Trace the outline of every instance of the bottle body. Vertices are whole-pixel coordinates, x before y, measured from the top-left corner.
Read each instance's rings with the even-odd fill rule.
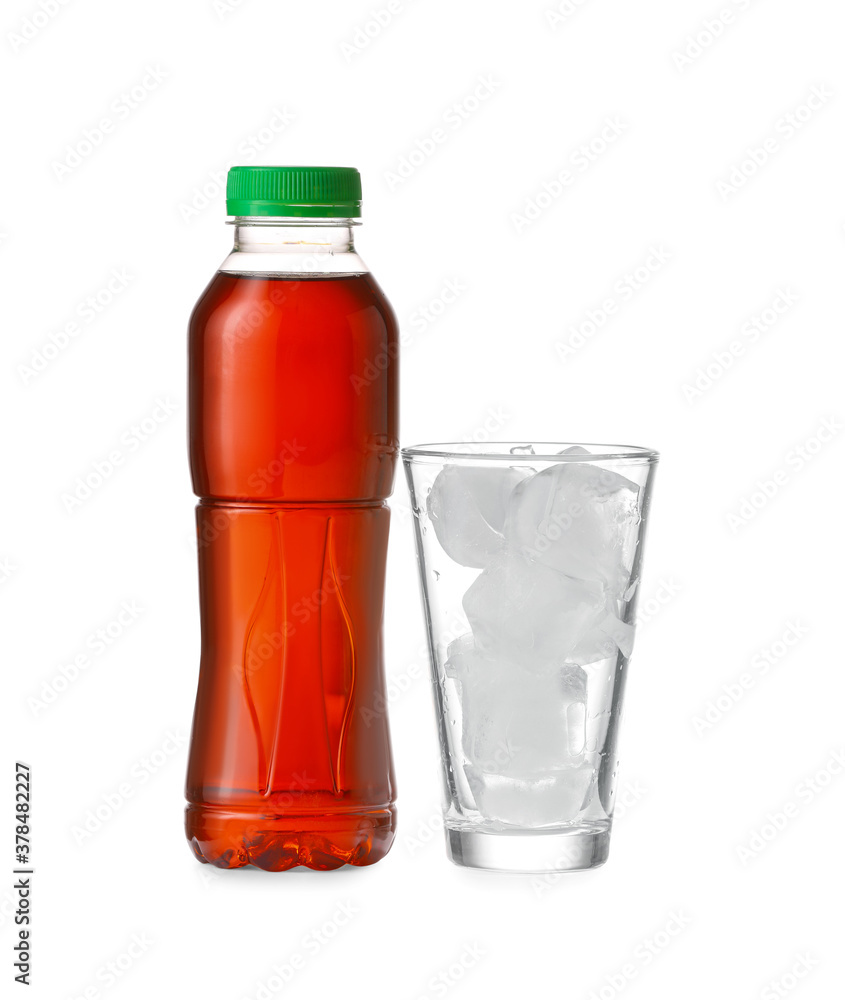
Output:
[[[373,278],[350,259],[348,273],[334,255],[327,270],[285,271],[301,262],[270,261],[263,241],[254,271],[224,269],[216,275],[193,311],[189,334],[190,449],[198,528],[202,654],[187,781],[186,834],[198,859],[223,867],[255,866],[278,871],[300,864],[319,869],[374,863],[390,849],[395,823],[394,788],[387,718],[381,636],[389,511],[384,502],[391,491],[397,452],[397,332],[393,312]]]

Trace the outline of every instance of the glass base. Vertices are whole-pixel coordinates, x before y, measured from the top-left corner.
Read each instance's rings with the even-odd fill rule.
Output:
[[[609,852],[610,831],[541,832],[537,831],[502,832],[483,832],[446,828],[447,852],[451,861],[458,866],[493,871],[534,874],[574,871],[597,868],[606,862]]]

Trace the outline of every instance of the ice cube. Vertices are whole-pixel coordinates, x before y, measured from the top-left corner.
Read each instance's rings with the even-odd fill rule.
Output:
[[[557,453],[560,455],[576,455],[587,456],[591,454],[589,451],[581,446],[570,446]]]
[[[633,646],[634,627],[620,620],[614,613],[607,613],[571,652],[567,658],[571,662],[585,666],[602,659],[615,656],[620,650],[625,657],[630,657]]]
[[[614,639],[597,625],[588,632],[567,657],[568,662],[582,666],[586,666],[604,659],[616,656],[618,648]]]
[[[488,565],[495,554],[504,548],[504,540],[502,534],[509,495],[515,486],[528,475],[527,471],[506,467],[477,467],[454,465],[446,465],[436,477],[428,497],[427,510],[439,542],[450,558],[464,566],[482,568]]]
[[[453,640],[447,647],[445,663],[445,672],[447,676],[459,681],[467,674],[477,656],[473,637],[471,633],[466,633]]]
[[[582,808],[586,805],[593,782],[594,768],[591,763],[584,763],[553,774],[537,778],[516,778],[508,776],[478,773],[467,767],[467,779],[479,809],[486,819],[502,824],[530,828],[564,825],[575,820]]]
[[[507,722],[510,706],[509,689],[518,683],[518,674],[514,665],[488,658],[476,649],[472,635],[464,635],[450,644],[446,664],[446,674],[457,686],[460,696],[462,747],[464,756],[472,759],[477,767],[500,771],[509,764],[512,752],[507,739]]]
[[[562,670],[560,680],[564,697],[568,750],[572,757],[580,755],[584,752],[586,740],[587,674],[578,666],[567,666]]]
[[[603,753],[610,722],[610,713],[613,702],[613,694],[617,679],[617,651],[614,643],[612,658],[604,658],[583,668],[588,677],[587,696],[587,735],[585,751],[587,757]]]
[[[615,642],[619,649],[626,658],[631,656],[633,646],[634,630],[633,626],[622,621],[613,614],[608,614],[599,625],[600,630]]]
[[[579,463],[559,463],[517,484],[510,495],[504,529],[507,542],[518,549],[527,560],[539,563],[574,578],[600,582],[609,587],[615,597],[620,597],[629,585],[640,521],[637,484],[619,474],[591,464]]]
[[[476,648],[486,653],[521,663],[528,669],[542,669],[545,663],[563,661],[605,613],[605,598],[602,585],[594,581],[574,580],[540,563],[530,564],[518,555],[505,553],[499,556],[479,576],[464,595],[463,606],[473,634]]]
[[[587,676],[579,666],[566,666],[544,675],[528,673],[520,665],[492,659],[476,652],[471,664],[460,677],[463,743],[464,756],[478,771],[524,777],[547,774],[580,763],[586,742]]]
[[[528,676],[518,680],[511,691],[506,736],[513,753],[506,773],[515,776],[532,776],[549,773],[578,763],[585,749],[586,731],[587,676],[579,666],[566,666],[551,674]]]

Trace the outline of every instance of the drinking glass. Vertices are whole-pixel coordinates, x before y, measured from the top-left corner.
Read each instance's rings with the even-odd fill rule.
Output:
[[[613,812],[622,701],[632,647],[645,532],[657,452],[634,446],[554,443],[455,443],[412,446],[402,451],[412,502],[422,597],[428,635],[445,790],[444,817],[448,855],[457,865],[498,871],[549,872],[595,868],[607,859]]]

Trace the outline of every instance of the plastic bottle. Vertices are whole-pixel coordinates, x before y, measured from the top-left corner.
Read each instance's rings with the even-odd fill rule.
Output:
[[[233,167],[228,177],[227,209],[235,227],[235,246],[198,301],[189,324],[190,461],[197,506],[202,652],[187,779],[186,832],[197,859],[227,869],[251,864],[272,871],[300,865],[320,869],[372,864],[388,853],[395,831],[395,795],[386,707],[381,634],[390,495],[397,452],[397,328],[392,309],[353,247],[353,226],[360,215],[361,181],[355,168]]]

